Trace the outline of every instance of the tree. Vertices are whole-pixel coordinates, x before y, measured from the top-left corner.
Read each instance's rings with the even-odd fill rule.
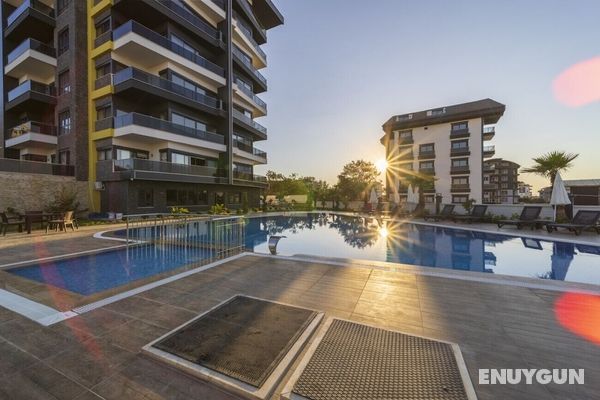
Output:
[[[532,173],[546,177],[550,179],[551,185],[553,188],[556,175],[561,171],[565,171],[572,167],[572,163],[580,154],[569,153],[562,151],[553,151],[532,159],[536,163],[531,167],[523,169],[522,172],[527,173]]]
[[[322,180],[318,180],[314,177],[303,177],[302,180],[307,188],[309,192],[309,198],[310,206],[316,206],[319,201],[324,202],[322,201],[328,200],[329,190],[330,186],[327,182]]]
[[[378,183],[377,178],[379,174],[374,164],[363,160],[357,160],[349,163],[344,166],[342,171],[338,177],[338,182],[336,186],[338,195],[341,201],[343,201],[346,207],[350,201],[359,199],[364,196],[368,189],[375,187]]]
[[[419,197],[418,204],[414,212],[416,214],[422,213],[425,207],[425,203],[424,190],[432,186],[435,181],[435,177],[433,175],[416,172],[402,177],[402,183],[406,185],[411,185],[413,189],[418,188],[419,192],[418,191]]]
[[[267,173],[268,188],[267,193],[275,196],[281,200],[288,195],[303,195],[308,194],[308,189],[302,178],[301,178],[296,174],[292,174],[286,177],[282,174],[269,171]]]

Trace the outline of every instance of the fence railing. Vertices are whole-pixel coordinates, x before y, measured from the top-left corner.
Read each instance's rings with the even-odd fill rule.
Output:
[[[140,251],[140,249],[160,247],[163,252],[168,254],[170,250],[178,254],[190,254],[190,258],[204,264],[239,254],[245,250],[245,219],[241,217],[231,217],[209,216],[202,214],[167,214],[141,214],[127,215],[123,218],[126,222],[126,237],[128,251]]]

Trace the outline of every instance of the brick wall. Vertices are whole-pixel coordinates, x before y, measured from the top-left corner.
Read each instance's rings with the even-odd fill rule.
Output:
[[[80,205],[80,209],[88,209],[87,182],[77,181],[72,177],[57,176],[51,175],[0,172],[0,211],[6,210],[6,208],[11,207],[20,212],[31,210],[44,210],[46,207],[54,198],[55,193],[63,187],[71,188],[76,191]]]

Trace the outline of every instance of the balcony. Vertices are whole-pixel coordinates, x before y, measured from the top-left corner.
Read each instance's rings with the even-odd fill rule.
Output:
[[[465,174],[469,174],[470,172],[470,168],[467,164],[467,166],[451,166],[450,174],[453,175],[458,174],[460,175]]]
[[[267,160],[267,153],[252,146],[252,144],[233,139],[234,148],[233,151],[234,155],[242,159],[246,162],[252,163],[252,165],[262,164],[266,164]]]
[[[146,96],[149,102],[153,99],[149,97],[155,96],[157,102],[168,100],[180,103],[187,106],[191,106],[202,111],[218,115],[224,114],[221,100],[192,90],[171,81],[135,68],[129,67],[113,75],[112,80],[115,93],[120,93],[132,90],[136,98],[138,95]],[[111,82],[103,77],[96,81],[102,80],[106,84]]]
[[[257,136],[262,139],[267,139],[267,128],[254,121],[253,119],[247,116],[238,110],[234,109],[233,111],[234,123],[243,128],[248,130]]]
[[[483,158],[490,158],[494,156],[495,154],[495,146],[493,145],[489,145],[491,146],[484,146],[483,149]]]
[[[236,46],[234,45],[232,49],[233,57],[234,61],[252,78],[255,84],[255,89],[260,89],[260,91],[267,91],[267,80],[254,66],[251,59],[241,50]]]
[[[450,189],[451,193],[469,193],[470,191],[470,185],[468,184],[452,184]]]
[[[283,16],[271,0],[253,0],[252,2],[253,8],[252,6],[253,11],[260,23],[264,28],[269,29],[283,24],[284,20]],[[241,0],[246,1],[248,0]]]
[[[11,110],[19,111],[24,107],[29,109],[29,111],[34,111],[37,109],[44,108],[50,105],[55,105],[56,101],[55,90],[53,86],[46,85],[32,80],[27,80],[15,88],[9,91],[7,95],[7,102],[5,106],[6,111]]]
[[[5,145],[8,148],[14,148],[18,149],[27,147],[42,148],[53,148],[57,145],[56,126],[30,121],[19,125],[8,130]]]
[[[238,14],[234,10],[234,40],[238,43],[248,52],[252,54],[253,66],[257,69],[266,67],[267,61],[267,55],[260,47],[253,37],[252,30],[243,24]]]
[[[413,160],[414,158],[414,154],[411,147],[408,151],[404,149],[399,149],[396,155],[392,156],[392,159],[395,161]]]
[[[34,39],[29,38],[24,41],[8,54],[5,67],[5,74],[16,79],[20,79],[27,75],[28,78],[44,82],[50,81],[54,79],[57,64],[56,57],[56,51],[54,48],[44,44]]]
[[[499,185],[496,183],[484,183],[483,188],[483,190],[491,191],[495,191],[499,189]]]
[[[265,187],[268,185],[266,177],[249,173],[242,172],[234,170],[233,173],[233,178],[234,184],[242,185],[247,186],[261,187]]]
[[[38,174],[51,175],[66,176],[74,176],[74,166],[72,165],[53,164],[47,163],[12,159],[0,158],[0,171],[7,172]]]
[[[450,138],[453,139],[462,138],[466,138],[470,136],[470,132],[469,132],[468,128],[464,128],[466,129],[452,129],[450,134]]]
[[[459,156],[466,156],[470,155],[470,151],[469,147],[465,147],[463,148],[451,148],[450,156],[452,157]]]
[[[484,127],[483,130],[483,139],[484,141],[488,141],[493,139],[495,135],[495,128],[494,126],[490,126],[488,127]]]
[[[161,181],[190,183],[219,183],[220,179],[217,173],[217,168],[173,163],[131,158],[133,159],[111,160],[99,161],[97,164],[97,180],[104,181],[135,180]]]
[[[226,18],[225,8],[225,4],[224,0],[196,0],[194,1],[187,1],[187,5],[192,8],[195,12],[204,17],[209,21],[215,25],[222,21]]]
[[[53,36],[53,31],[56,24],[54,14],[54,9],[40,0],[25,0],[7,17],[6,26],[4,33],[4,37],[16,43],[35,34],[35,38],[47,42],[52,40]]]
[[[173,42],[166,37],[154,31],[135,21],[131,20],[112,31],[113,49],[114,53],[133,62],[143,70],[153,70],[165,63],[174,62],[195,76],[201,81],[220,86],[225,86],[224,69],[205,58]]]
[[[419,173],[425,175],[435,175],[435,168],[433,167],[422,167],[424,168],[419,168]]]
[[[267,39],[267,32],[260,24],[256,18],[250,4],[247,0],[234,0],[234,4],[237,4],[247,20],[251,23],[255,33],[254,39],[260,44],[266,43]],[[234,17],[238,18],[235,11]]]
[[[148,142],[160,143],[169,142],[179,143],[220,152],[225,151],[224,138],[222,135],[210,132],[200,130],[173,123],[173,122],[138,113],[129,113],[112,118],[96,121],[96,131],[113,127],[115,130],[114,137],[127,137]]]
[[[242,82],[237,79],[234,88],[234,89],[241,100],[246,104],[251,106],[253,110],[253,115],[256,115],[258,117],[267,115],[267,104],[261,99],[250,89]]]
[[[419,154],[418,158],[421,160],[424,159],[435,159],[435,151],[420,151]]]
[[[410,145],[414,144],[414,140],[412,136],[411,134],[411,136],[403,137],[398,137],[397,144],[400,145]]]

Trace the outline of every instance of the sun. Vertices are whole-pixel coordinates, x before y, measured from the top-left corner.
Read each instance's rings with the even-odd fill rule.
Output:
[[[380,159],[375,162],[375,166],[377,169],[379,173],[381,173],[385,172],[388,166],[387,160],[383,159]]]

